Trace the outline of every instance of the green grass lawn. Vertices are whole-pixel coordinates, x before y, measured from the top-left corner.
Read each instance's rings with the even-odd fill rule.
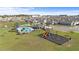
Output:
[[[6,27],[5,29],[1,27],[5,27],[3,26],[6,25],[10,26],[10,27],[14,25],[16,23],[11,22],[5,23],[7,22],[3,23],[0,23],[0,28],[1,26],[0,31],[0,51],[71,51],[75,50],[73,51],[79,50],[79,33],[71,32],[65,32],[55,31],[51,30],[52,33],[56,33],[63,36],[67,35],[71,37],[73,39],[68,42],[62,45],[58,45],[54,43],[39,37],[38,35],[44,32],[43,30],[37,30],[28,34],[20,35],[16,35],[16,32],[9,32],[9,31]]]
[[[66,35],[68,35],[72,37],[72,40],[71,40],[63,45],[58,45],[54,43],[39,37],[38,35],[44,32],[41,30],[37,30],[28,34],[20,35],[16,35],[16,33],[14,32],[10,32],[6,29],[0,29],[0,50],[3,51],[1,50],[6,51],[66,51],[64,50],[69,51],[70,50],[71,51],[75,50],[79,50],[79,33],[69,32],[63,32],[55,31],[51,31],[52,33],[56,33],[63,36]]]

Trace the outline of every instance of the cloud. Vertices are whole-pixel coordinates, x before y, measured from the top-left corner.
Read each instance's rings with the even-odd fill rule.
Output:
[[[19,14],[26,13],[32,10],[33,9],[35,9],[30,7],[29,9],[29,7],[27,8],[23,7],[25,8],[21,7],[23,8],[17,7],[19,8],[15,7],[11,8],[13,7],[3,7],[1,8],[0,9],[0,15],[10,15]]]
[[[61,15],[65,14],[70,15],[78,15],[79,14],[79,10],[74,10],[76,9],[72,10],[66,10],[62,11],[64,10],[60,11],[41,11],[41,9],[37,11],[36,12],[34,7],[4,7],[2,8],[1,6],[0,11],[0,15],[10,15],[23,14],[35,14],[48,15]]]

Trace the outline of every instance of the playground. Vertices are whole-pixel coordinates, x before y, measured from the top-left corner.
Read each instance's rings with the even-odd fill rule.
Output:
[[[74,32],[70,32],[69,30],[69,32],[65,32],[52,30],[49,32],[53,34],[51,35],[55,35],[53,36],[58,35],[59,35],[60,38],[60,36],[68,38],[68,36],[72,38],[72,39],[68,41],[69,40],[65,40],[63,44],[62,45],[56,44],[56,43],[46,39],[41,37],[39,37],[39,35],[45,33],[45,31],[40,29],[34,31],[28,34],[18,35],[17,36],[15,31],[13,32],[9,32],[9,29],[7,28],[2,28],[4,27],[0,28],[0,50],[3,51],[69,51],[76,50],[74,51],[79,50],[79,46],[78,48],[79,44],[79,33]],[[4,23],[1,24],[0,22],[1,27],[3,25],[4,26],[6,24],[11,25],[9,27],[13,24],[15,23],[9,23],[9,24],[7,23],[3,24]],[[55,41],[59,40],[58,41],[57,43],[62,42],[62,41],[58,39]]]
[[[43,37],[42,33],[40,36],[45,39],[55,43],[59,45],[61,45],[69,41],[70,39],[71,41],[71,38],[67,38],[56,34],[48,33],[45,37],[45,34]]]

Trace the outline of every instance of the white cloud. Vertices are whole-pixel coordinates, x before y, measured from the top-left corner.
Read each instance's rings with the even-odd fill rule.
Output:
[[[19,8],[13,7],[14,8],[10,7],[12,8],[8,7],[4,7],[0,8],[0,15],[8,15],[17,14],[26,13],[33,9],[35,8],[25,8],[21,7],[23,8]]]
[[[57,15],[64,14],[71,15],[75,15],[79,14],[79,10],[75,10],[63,11],[55,11],[49,12],[51,11],[45,12],[40,10],[38,11],[32,11],[36,8],[30,7],[25,8],[27,7],[22,8],[24,7],[21,8],[20,6],[19,8],[15,7],[3,7],[5,8],[0,8],[0,15],[8,15],[21,14],[35,14],[48,15]]]

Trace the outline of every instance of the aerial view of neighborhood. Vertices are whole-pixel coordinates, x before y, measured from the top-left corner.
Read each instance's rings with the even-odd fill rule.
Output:
[[[79,49],[79,7],[0,7],[0,51],[78,51]]]

